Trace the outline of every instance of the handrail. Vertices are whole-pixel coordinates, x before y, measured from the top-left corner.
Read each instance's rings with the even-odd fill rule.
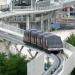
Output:
[[[12,42],[17,44],[21,44],[24,45],[23,40],[23,38],[18,36],[6,33],[2,31],[0,31],[0,35],[2,38]]]
[[[63,67],[63,64],[61,64],[59,68],[55,71],[53,75],[58,75],[58,73],[60,73]]]
[[[57,67],[58,69],[61,63],[61,61],[60,61],[58,56],[55,55],[54,58],[55,56],[55,60],[53,64],[54,64],[54,65],[50,67],[47,71],[42,74],[43,75],[48,75],[52,74],[56,71]],[[58,62],[58,64],[55,63]]]
[[[32,10],[31,6],[13,6],[12,8],[15,10]]]
[[[20,11],[20,13],[13,11],[6,12],[2,12],[0,18],[7,17],[15,15],[23,14],[27,13],[26,14],[33,13],[45,12],[45,11],[49,12],[47,11],[51,11],[64,8],[64,4],[65,6],[67,4],[72,5],[73,2],[74,4],[75,0],[70,0],[70,1],[58,2],[60,3],[56,4],[55,3],[51,5],[51,3],[48,7],[48,5],[43,7],[41,6],[37,6],[35,2],[35,8],[34,6],[33,10],[29,11],[31,10],[22,11],[24,12]],[[27,11],[28,11],[29,12],[27,12]],[[22,12],[22,13],[21,14],[21,12]]]
[[[9,5],[7,4],[3,5],[0,5],[0,10],[4,9],[9,8]]]
[[[69,50],[70,51],[75,52],[75,47],[70,44],[66,42],[63,42],[63,47]]]
[[[19,28],[8,24],[3,23],[5,22],[0,22],[0,27],[2,27],[2,28],[10,30],[16,32],[20,34],[24,34],[24,32],[25,30]]]

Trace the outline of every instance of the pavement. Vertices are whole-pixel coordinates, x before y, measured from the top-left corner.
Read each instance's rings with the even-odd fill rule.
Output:
[[[63,41],[73,33],[74,34],[75,34],[75,30],[58,30],[56,31],[50,32],[61,37],[62,42]]]

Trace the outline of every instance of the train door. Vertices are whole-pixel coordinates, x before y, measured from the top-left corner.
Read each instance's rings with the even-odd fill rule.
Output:
[[[42,39],[43,38],[39,37],[37,39],[37,45],[40,47],[42,47]]]
[[[48,47],[48,43],[47,38],[44,38],[43,41],[43,48],[47,49]]]
[[[33,37],[34,37],[31,33],[31,43],[35,42],[34,41]]]
[[[35,35],[34,40],[34,44],[37,44],[37,35]]]
[[[27,34],[28,33],[24,32],[24,42],[27,42],[28,38],[27,39]]]

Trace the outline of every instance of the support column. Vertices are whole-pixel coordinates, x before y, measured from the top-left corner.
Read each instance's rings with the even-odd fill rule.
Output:
[[[41,14],[41,30],[44,31],[44,27],[43,18],[43,14]]]
[[[30,25],[29,27],[29,15],[27,15],[26,18],[26,29],[29,29]]]
[[[50,25],[51,23],[50,14],[48,14],[48,31],[51,31],[51,26]]]
[[[47,67],[46,70],[48,70],[51,65],[50,61],[49,60],[49,56],[47,56],[46,59],[47,63],[46,64]]]
[[[31,53],[31,49],[28,49],[28,52],[31,57],[31,59],[37,58],[35,57],[39,54],[38,53],[37,51],[33,57],[33,54]]]
[[[22,14],[21,19],[22,23],[24,21],[23,16]]]
[[[69,18],[70,16],[70,7],[67,8],[67,14]]]
[[[16,50],[20,55],[22,51],[24,47],[25,46],[21,46],[20,51],[17,47],[17,44],[13,45],[15,46]]]
[[[11,42],[9,41],[4,40],[4,46],[5,44],[7,54],[10,55],[11,54],[10,50]]]
[[[35,6],[36,0],[31,0],[31,8],[34,9],[35,9]]]
[[[11,1],[9,7],[10,7],[10,11],[14,10],[13,9],[13,5],[14,7],[13,1]]]
[[[48,13],[48,31],[50,31],[50,15]]]

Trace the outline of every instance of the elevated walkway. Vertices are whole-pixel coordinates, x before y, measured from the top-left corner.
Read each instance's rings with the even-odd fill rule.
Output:
[[[75,0],[68,0],[70,1],[66,0],[65,1],[60,3],[51,5],[47,7],[40,7],[40,5],[38,9],[36,8],[33,10],[21,10],[17,12],[16,10],[12,11],[9,11],[0,13],[0,18],[13,16],[18,15],[28,15],[34,13],[34,14],[41,13],[48,12],[60,9],[64,8],[66,5],[66,7],[71,5],[75,4]]]

